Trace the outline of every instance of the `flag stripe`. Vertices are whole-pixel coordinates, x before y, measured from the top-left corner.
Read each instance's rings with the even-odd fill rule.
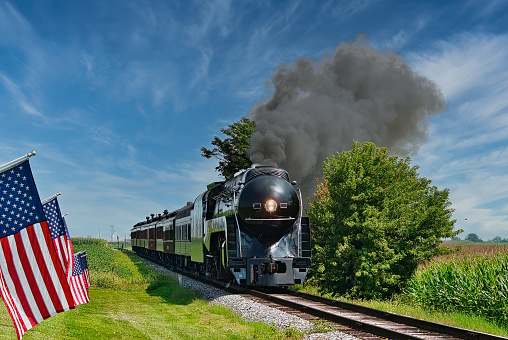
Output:
[[[25,228],[28,240],[24,243],[25,249],[31,262],[28,262],[30,266],[25,266],[25,268],[31,268],[36,277],[36,280],[31,281],[33,290],[39,289],[41,293],[41,300],[44,304],[47,310],[47,314],[42,313],[44,319],[56,314],[55,303],[52,298],[50,292],[56,288],[52,285],[49,285],[50,281],[48,281],[50,268],[47,268],[44,257],[39,254],[43,251],[39,246],[35,230],[41,226],[37,225],[37,226]]]
[[[0,289],[2,296],[2,298],[7,308],[15,327],[18,338],[20,339],[24,333],[27,329],[23,323],[22,317],[12,298],[11,294],[9,292],[4,279],[2,272],[0,268]]]
[[[52,290],[52,300],[54,301],[55,307],[57,312],[61,312],[74,307],[72,301],[72,297],[69,289],[62,289],[62,287],[69,286],[62,268],[58,261],[58,258],[50,235],[49,228],[45,220],[40,223],[41,228],[35,229],[36,233],[33,237],[40,243],[40,247],[43,251],[41,252],[45,262],[50,271],[46,273],[47,277],[51,279],[56,290]]]
[[[62,291],[58,281],[55,282],[54,277],[57,273],[55,272],[60,268],[51,268],[51,259],[48,260],[49,255],[48,250],[42,243],[45,238],[41,228],[33,228],[27,227],[31,243],[34,250],[34,254],[38,254],[37,259],[42,278],[48,288],[47,294],[57,313],[64,310],[62,304],[60,296],[59,296]],[[43,227],[42,223],[40,227]]]
[[[48,305],[46,301],[44,301],[44,296],[40,289],[41,284],[39,279],[40,275],[38,271],[37,265],[33,266],[27,265],[25,264],[36,264],[36,260],[34,255],[30,248],[30,242],[26,229],[25,229],[14,235],[16,241],[17,253],[19,256],[18,268],[23,268],[23,270],[19,272],[21,278],[23,272],[27,282],[23,282],[23,287],[29,288],[34,298],[37,308],[33,308],[34,313],[38,322],[39,322],[50,316],[47,306]],[[44,282],[42,282],[42,287],[44,287]]]
[[[23,321],[28,330],[37,323],[31,309],[24,292],[24,288],[21,283],[15,266],[15,262],[12,253],[10,244],[14,237],[14,234],[5,238],[1,239],[2,249],[2,254],[6,260],[2,265],[2,271],[5,276],[5,281],[8,288],[17,307],[25,311],[25,317]]]
[[[62,245],[60,241],[60,237],[54,239],[55,248],[62,266],[62,267],[64,270],[64,272],[66,268],[65,263],[66,262],[63,256]]]

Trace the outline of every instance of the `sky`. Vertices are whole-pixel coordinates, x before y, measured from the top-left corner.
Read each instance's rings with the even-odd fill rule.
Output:
[[[412,157],[411,164],[420,166],[419,175],[428,178],[441,190],[449,187],[456,229],[463,229],[462,238],[473,232],[485,240],[498,236],[508,239],[508,2],[503,0],[437,1],[393,1],[371,0],[332,1],[164,1],[160,0],[0,1],[0,166],[33,150],[38,154],[29,160],[41,200],[60,192],[58,199],[72,237],[125,237],[132,226],[150,214],[178,209],[207,189],[205,185],[221,179],[215,171],[216,160],[201,158],[200,147],[210,148],[214,136],[224,137],[219,131],[248,114],[254,106],[271,97],[270,77],[280,65],[291,65],[301,57],[317,61],[329,58],[340,44],[354,44],[360,36],[378,51],[396,53],[416,72],[438,84],[447,104],[447,109],[428,118],[427,140]]]

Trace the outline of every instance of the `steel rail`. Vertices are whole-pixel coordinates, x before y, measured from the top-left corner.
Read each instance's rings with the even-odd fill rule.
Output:
[[[299,297],[303,299],[321,303],[330,306],[336,307],[371,316],[381,319],[393,322],[423,329],[430,331],[437,332],[468,340],[488,340],[507,339],[507,338],[490,334],[446,325],[407,316],[379,310],[355,304],[334,300],[311,294],[293,291],[284,289],[283,294]],[[373,332],[371,333],[383,336],[385,335]],[[416,339],[421,339],[421,337],[413,337]],[[261,292],[259,293],[266,294]]]

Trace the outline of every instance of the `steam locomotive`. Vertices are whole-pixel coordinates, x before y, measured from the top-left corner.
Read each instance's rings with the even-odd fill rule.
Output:
[[[135,224],[131,230],[131,243],[133,251],[160,263],[182,267],[219,280],[228,281],[246,286],[286,286],[303,283],[311,263],[310,229],[308,217],[303,215],[301,192],[293,187],[297,182],[291,182],[287,171],[280,168],[264,166],[254,166],[240,172],[231,180],[213,183],[192,202],[177,210],[147,217],[145,221]]]

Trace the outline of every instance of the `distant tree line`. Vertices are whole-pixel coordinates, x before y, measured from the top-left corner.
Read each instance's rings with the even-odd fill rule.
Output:
[[[478,243],[485,242],[475,233],[469,233],[465,238],[464,240],[469,241],[476,243]],[[508,238],[503,238],[499,236],[497,236],[489,240],[488,241],[488,242],[499,243],[508,243]],[[455,236],[455,237],[452,238],[452,240],[461,240],[460,237]]]

